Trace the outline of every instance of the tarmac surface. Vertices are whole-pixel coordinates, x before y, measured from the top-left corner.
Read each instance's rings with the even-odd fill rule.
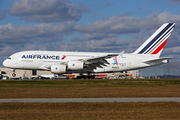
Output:
[[[180,97],[153,97],[147,98],[147,97],[145,98],[14,98],[0,99],[0,103],[59,103],[76,102],[81,102],[79,103],[84,102],[180,102]]]

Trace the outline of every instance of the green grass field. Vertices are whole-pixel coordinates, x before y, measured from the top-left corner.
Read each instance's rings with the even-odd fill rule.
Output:
[[[100,79],[96,80],[16,80],[12,81],[8,80],[4,81],[0,81],[0,98],[101,98],[105,97],[109,98],[113,97],[117,98],[126,97],[180,97],[180,79],[147,79],[135,80],[137,79],[113,80],[105,80]]]
[[[138,80],[134,79],[130,80],[103,80],[97,79],[99,80],[19,80],[13,80],[0,81],[0,98],[85,98],[122,97],[180,97],[180,79],[146,79]],[[41,120],[48,119],[55,120],[59,119],[64,120],[94,120],[131,119],[135,119],[142,120],[146,119],[153,120],[151,119],[160,120],[180,120],[180,102],[153,102],[149,103],[145,102],[131,103],[122,103],[114,102],[112,103],[0,103],[0,119],[12,120]]]
[[[61,120],[117,120],[121,119],[125,120],[129,119],[146,120],[179,120],[180,118],[180,103],[173,102],[165,103],[156,102],[154,103],[118,103],[114,102],[116,103],[6,103],[0,104],[0,119],[3,120],[43,120],[47,119],[54,120],[60,119]]]

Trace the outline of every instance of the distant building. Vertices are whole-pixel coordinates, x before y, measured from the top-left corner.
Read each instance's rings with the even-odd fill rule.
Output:
[[[16,70],[8,68],[4,68],[0,67],[0,73],[1,73],[0,75],[1,79],[34,79],[38,77],[45,78],[51,78],[49,79],[58,78],[71,78],[69,79],[75,78],[79,75],[78,73],[72,74],[59,75],[52,73],[49,71],[45,71],[39,70],[35,71],[29,70],[20,70],[16,69]],[[94,74],[95,76],[95,78],[99,78],[112,79],[121,79],[130,78],[128,79],[133,78],[140,78],[141,76],[141,75],[138,70],[134,70],[132,71],[126,71],[114,73],[100,73]]]
[[[121,79],[127,78],[131,79],[131,78],[135,79],[136,78],[142,78],[141,73],[140,75],[139,70],[134,70],[130,71],[125,71],[114,73],[108,73],[111,74],[110,78],[116,77],[114,78],[118,79],[119,77],[119,79],[123,78]],[[109,75],[108,74],[108,76],[109,76]]]
[[[15,69],[17,70],[6,68],[4,68],[0,67],[1,79],[4,77],[5,80],[5,78],[14,79],[22,79],[26,78],[27,80],[27,78],[32,79],[40,76],[41,75],[45,75],[43,74],[48,75],[52,75],[54,74],[49,71],[41,71],[37,70],[37,73],[36,71],[28,70],[19,70]],[[36,73],[32,73],[35,72],[36,72]]]

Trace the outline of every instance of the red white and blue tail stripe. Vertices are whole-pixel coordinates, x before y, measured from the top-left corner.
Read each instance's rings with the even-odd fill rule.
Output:
[[[171,33],[175,26],[175,23],[166,23],[164,24],[150,37],[133,53],[136,54],[140,54],[155,55],[157,57],[159,57],[165,45],[171,34]]]

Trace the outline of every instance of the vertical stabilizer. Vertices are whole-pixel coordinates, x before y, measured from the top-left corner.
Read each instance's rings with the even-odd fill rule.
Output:
[[[166,23],[164,24],[152,35],[133,53],[136,54],[142,54],[153,55],[157,57],[159,57],[166,43],[170,36],[173,29],[174,29],[175,23]]]

